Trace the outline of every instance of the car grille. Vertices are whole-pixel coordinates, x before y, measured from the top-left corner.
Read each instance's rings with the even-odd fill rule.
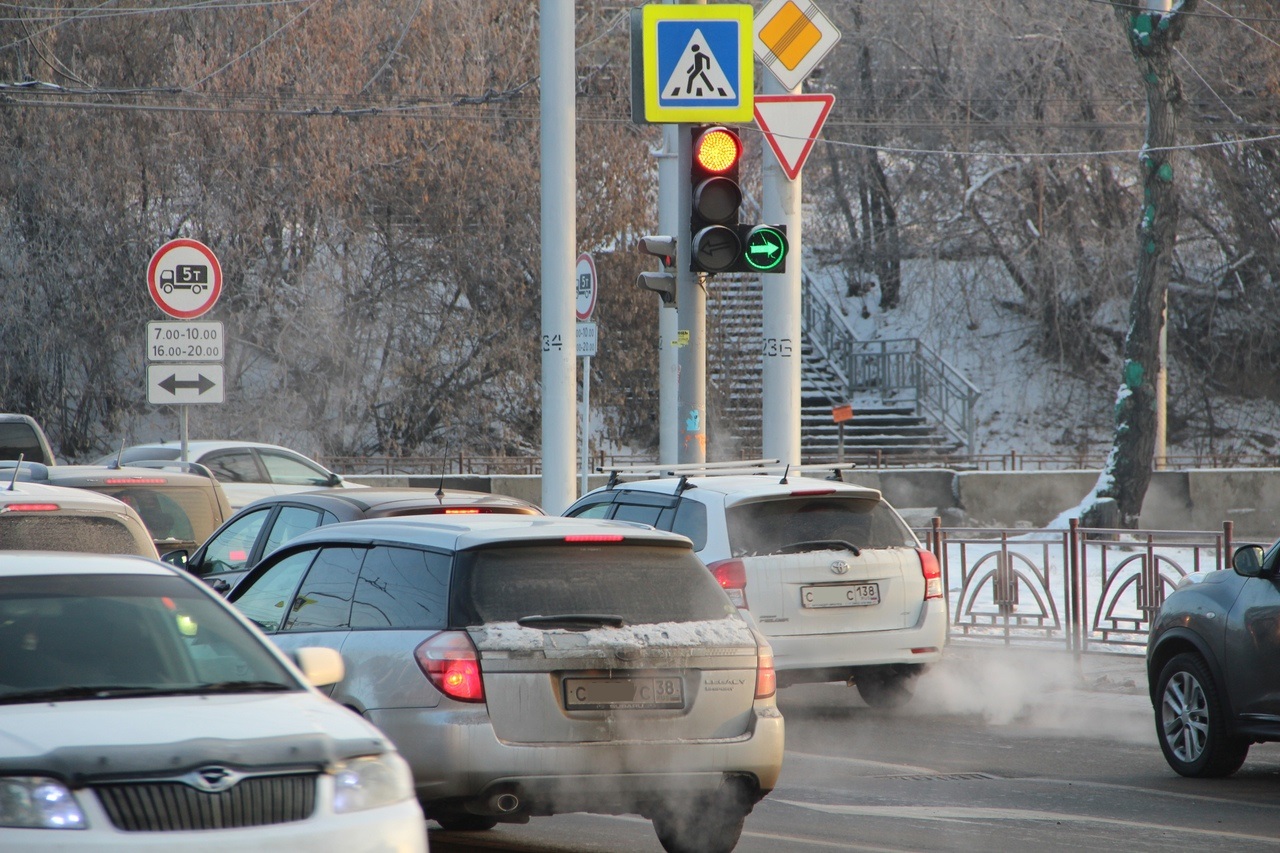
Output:
[[[103,784],[94,788],[114,826],[119,830],[140,832],[227,829],[286,823],[307,819],[314,812],[318,773],[248,777],[228,790],[214,793],[204,792],[179,781]]]

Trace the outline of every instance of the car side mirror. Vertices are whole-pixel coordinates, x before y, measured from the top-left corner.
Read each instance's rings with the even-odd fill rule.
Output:
[[[1233,554],[1232,565],[1236,573],[1244,577],[1258,577],[1266,573],[1264,565],[1264,559],[1265,553],[1263,547],[1256,545],[1246,545],[1238,548]]]
[[[184,549],[179,549],[165,554],[161,557],[161,561],[179,568],[186,568],[188,563],[189,555],[188,551]]]
[[[338,650],[327,647],[302,647],[293,652],[293,658],[305,677],[313,686],[322,687],[340,682],[345,674],[344,662]]]

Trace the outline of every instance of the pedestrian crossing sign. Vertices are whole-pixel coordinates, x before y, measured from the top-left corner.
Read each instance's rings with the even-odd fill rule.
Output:
[[[691,5],[664,5],[650,4],[643,7],[643,53],[644,119],[649,122],[664,123],[747,122],[754,116],[754,103],[752,6],[743,4]]]

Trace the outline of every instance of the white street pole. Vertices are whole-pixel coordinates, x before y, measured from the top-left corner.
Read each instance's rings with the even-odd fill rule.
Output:
[[[585,494],[589,489],[590,454],[589,449],[590,425],[590,398],[591,360],[590,356],[583,356],[581,420],[580,432],[581,436],[581,483],[580,494]]]
[[[676,284],[678,319],[678,386],[676,419],[678,440],[677,463],[702,463],[706,461],[707,426],[706,421],[706,292],[704,275],[691,271],[691,200],[688,192],[679,192],[678,197],[677,225],[678,229]],[[692,158],[691,124],[677,124],[676,128],[678,159],[677,173],[678,183],[683,187],[684,177],[690,173]],[[688,5],[705,5],[706,0],[692,0]]]
[[[763,154],[762,213],[764,223],[786,225],[788,249],[785,273],[762,273],[762,456],[794,465],[801,463],[800,409],[801,403],[801,353],[802,243],[800,202],[802,185],[800,176],[789,181],[770,146],[765,145]],[[799,90],[789,90],[771,74],[763,74],[763,94],[794,94]]]
[[[540,16],[541,220],[542,492],[541,504],[548,513],[559,514],[576,498],[574,484],[576,365],[575,294],[576,261],[575,178],[575,41],[573,0],[540,0]]]
[[[678,351],[674,345],[679,327],[679,311],[659,299],[659,445],[659,462],[664,465],[677,463],[679,441],[678,400],[679,372]],[[679,174],[678,125],[664,124],[663,129],[663,148],[657,156],[659,189],[658,200],[658,233],[679,239],[684,230],[679,223],[680,194],[683,183]]]

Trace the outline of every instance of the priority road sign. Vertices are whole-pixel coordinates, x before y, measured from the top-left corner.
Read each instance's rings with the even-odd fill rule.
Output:
[[[168,241],[152,256],[147,271],[148,288],[153,301],[168,315],[178,319],[188,320],[201,316],[212,308],[220,296],[222,285],[222,269],[211,248],[196,240],[183,238]]]
[[[150,364],[147,369],[148,379],[148,402],[152,404],[211,404],[224,402],[224,369],[222,364]]]
[[[691,5],[666,5],[648,4],[642,8],[644,115],[645,121],[668,123],[744,122],[751,120],[754,86],[753,69],[752,6],[743,4]]]
[[[822,60],[840,39],[840,32],[810,0],[770,0],[755,18],[755,54],[787,90],[796,89]]]

